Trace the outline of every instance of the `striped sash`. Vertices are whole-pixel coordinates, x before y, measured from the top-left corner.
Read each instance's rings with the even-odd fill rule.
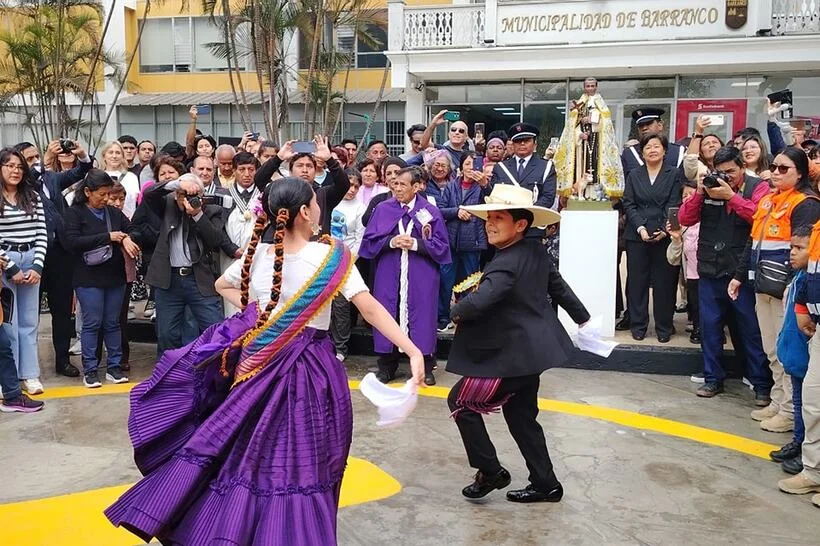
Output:
[[[451,417],[456,418],[459,413],[464,409],[468,409],[480,414],[486,414],[499,412],[501,408],[509,399],[511,395],[507,395],[495,401],[497,391],[500,386],[502,378],[464,377],[456,400],[457,409],[452,412]]]
[[[252,377],[264,369],[274,356],[310,323],[326,304],[330,303],[343,286],[353,266],[352,254],[344,243],[335,239],[330,239],[331,249],[326,257],[315,273],[285,305],[263,325],[250,332],[244,340],[235,375],[234,386]]]

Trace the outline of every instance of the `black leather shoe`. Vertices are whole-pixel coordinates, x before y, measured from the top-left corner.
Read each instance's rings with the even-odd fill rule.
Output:
[[[394,375],[389,373],[384,370],[380,370],[376,372],[376,378],[382,383],[386,384],[394,379]]]
[[[563,488],[560,482],[557,486],[548,491],[542,491],[537,489],[531,484],[525,488],[520,490],[512,490],[507,492],[506,497],[508,501],[522,503],[545,502],[559,502],[563,495]]]
[[[436,380],[434,374],[431,372],[426,372],[425,374],[424,383],[429,386],[432,386],[436,384]]]
[[[630,330],[631,326],[630,321],[628,316],[626,316],[618,322],[615,327],[616,332],[617,331],[625,331]]]
[[[772,461],[780,463],[796,457],[800,457],[802,452],[801,445],[793,441],[786,444],[779,449],[771,452],[769,454]]]
[[[494,490],[507,488],[511,482],[511,477],[509,473],[506,469],[502,468],[499,472],[494,475],[487,476],[482,471],[478,471],[475,476],[474,482],[466,487],[462,491],[462,495],[469,499],[481,499]]]
[[[68,364],[63,367],[59,366],[56,369],[56,373],[66,377],[75,378],[80,376],[80,372],[74,365]]]
[[[694,344],[699,344],[703,341],[702,340],[701,334],[699,330],[693,330],[690,335],[690,342]]]
[[[797,456],[797,457],[783,461],[781,465],[783,471],[789,474],[794,475],[800,474],[803,470],[802,456]]]
[[[657,338],[658,342],[663,344],[668,343],[671,341],[671,336],[667,335],[658,335]]]
[[[641,341],[645,339],[645,333],[636,332],[632,332],[632,336],[633,340],[637,341]]]

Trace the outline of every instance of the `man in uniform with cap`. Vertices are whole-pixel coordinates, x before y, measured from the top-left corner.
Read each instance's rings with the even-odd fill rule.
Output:
[[[484,220],[489,242],[498,250],[473,288],[451,308],[451,317],[457,326],[447,363],[447,371],[464,376],[453,387],[448,397],[448,404],[462,437],[470,466],[477,469],[474,482],[463,489],[462,494],[469,499],[479,499],[496,489],[506,488],[512,482],[509,472],[501,466],[484,424],[482,415],[502,409],[508,427],[530,471],[529,484],[523,489],[507,492],[507,499],[513,502],[558,502],[562,497],[563,489],[553,470],[542,428],[536,420],[538,413],[537,398],[541,374],[544,370],[564,364],[574,349],[570,339],[547,300],[548,295],[566,310],[576,323],[583,324],[590,319],[589,313],[564,280],[537,240],[524,236],[531,225],[547,226],[561,220],[557,212],[531,203],[531,193],[522,187],[498,183],[484,204],[460,208]]]
[[[640,107],[631,114],[636,126],[639,140],[650,134],[663,134],[665,129],[661,117],[665,112],[662,108],[650,107]],[[644,165],[640,145],[636,144],[625,149],[622,154],[621,159],[623,167],[624,178],[626,178],[631,170]],[[670,142],[664,160],[664,166],[681,167],[686,151],[685,147]],[[684,176],[681,169],[681,176]],[[682,178],[681,182],[686,181]]]
[[[488,195],[496,184],[509,184],[525,188],[533,193],[533,204],[546,208],[556,209],[556,173],[553,161],[540,158],[535,154],[536,140],[539,135],[539,130],[536,126],[526,123],[517,123],[511,127],[509,132],[514,151],[513,156],[495,165],[490,183],[483,191]],[[528,232],[527,237],[544,238],[544,230],[532,227]],[[534,226],[544,227],[535,222]]]

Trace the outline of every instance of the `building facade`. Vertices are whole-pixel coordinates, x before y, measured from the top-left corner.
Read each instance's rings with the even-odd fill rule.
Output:
[[[599,89],[612,111],[617,133],[623,143],[635,134],[630,114],[640,105],[658,105],[666,110],[665,124],[674,140],[692,133],[694,119],[701,113],[724,114],[725,125],[713,129],[725,139],[744,126],[765,127],[767,94],[789,88],[794,94],[795,117],[808,118],[820,117],[820,2],[799,0],[647,0],[521,1],[487,0],[482,3],[456,3],[444,6],[409,6],[402,0],[389,0],[389,48],[387,55],[392,64],[392,86],[406,91],[405,123],[426,123],[439,109],[457,110],[470,127],[477,122],[486,123],[486,131],[504,129],[521,120],[539,125],[546,141],[561,134],[568,101],[580,97],[585,76],[599,79]]]
[[[138,46],[137,40],[146,2],[140,0],[106,1],[101,2],[107,13],[114,10],[103,47],[127,59],[136,46],[136,53],[124,92],[115,98],[115,88],[109,81],[100,92],[95,120],[101,120],[113,109],[103,140],[111,140],[122,134],[130,134],[139,139],[149,139],[161,145],[170,140],[182,141],[189,126],[188,109],[193,105],[209,105],[212,111],[199,117],[198,126],[204,133],[217,137],[242,137],[243,127],[228,75],[227,60],[216,55],[208,44],[224,41],[219,18],[214,21],[202,11],[202,2],[175,0],[152,2]],[[357,39],[351,28],[334,28],[328,35],[337,50],[352,54],[351,71],[340,71],[334,91],[341,91],[346,83],[346,96],[335,131],[335,136],[362,137],[369,117],[373,120],[368,138],[384,139],[394,153],[402,153],[404,145],[404,90],[389,88],[390,76],[384,51],[387,47],[387,0],[377,0],[368,6],[382,23],[372,25],[368,32],[382,45],[367,44]],[[289,94],[289,124],[284,132],[295,138],[304,137],[304,96],[300,89],[300,78],[306,73],[310,51],[295,31],[287,36],[284,44]],[[265,135],[263,96],[268,97],[267,84],[261,93],[252,60],[242,59],[240,63],[242,85],[245,89],[252,130],[278,141],[277,136]],[[5,144],[28,139],[24,116],[10,108],[0,114],[0,137]],[[241,44],[248,39],[248,28],[237,29],[236,38]],[[387,88],[380,93],[383,79]],[[86,106],[84,119],[90,110]]]

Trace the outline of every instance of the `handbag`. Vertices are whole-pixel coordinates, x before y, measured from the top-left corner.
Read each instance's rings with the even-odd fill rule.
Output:
[[[765,294],[778,299],[782,299],[791,275],[791,269],[789,265],[771,260],[763,260],[757,259],[754,274],[754,286],[757,293]],[[758,243],[757,255],[759,256],[760,251],[767,221],[772,211],[773,205],[769,210],[763,223]]]
[[[100,265],[110,260],[113,255],[113,248],[111,244],[107,244],[82,253],[82,258],[86,266],[95,266]],[[111,224],[108,209],[104,210],[106,223],[108,233],[111,233]]]

